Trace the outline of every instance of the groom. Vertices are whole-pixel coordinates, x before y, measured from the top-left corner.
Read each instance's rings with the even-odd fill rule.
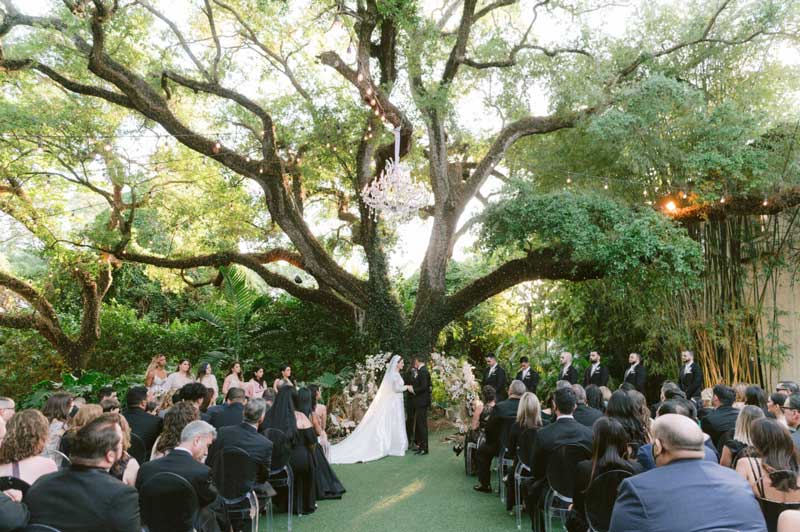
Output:
[[[428,455],[428,435],[427,420],[428,410],[431,404],[431,380],[430,375],[421,357],[417,355],[414,359],[411,385],[413,394],[411,398],[412,407],[414,415],[414,432],[415,454],[422,455]]]

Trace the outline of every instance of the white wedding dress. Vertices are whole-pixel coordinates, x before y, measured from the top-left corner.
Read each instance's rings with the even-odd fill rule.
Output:
[[[378,391],[361,422],[347,438],[330,448],[330,464],[349,464],[377,460],[386,456],[403,456],[409,447],[405,427],[405,414],[403,396],[405,385],[397,367],[400,357],[395,355],[392,359]]]

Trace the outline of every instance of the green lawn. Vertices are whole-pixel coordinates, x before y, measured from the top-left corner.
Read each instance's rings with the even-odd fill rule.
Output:
[[[316,514],[293,519],[293,529],[300,532],[353,531],[373,532],[390,531],[407,532],[452,531],[476,531],[487,532],[515,530],[515,518],[507,514],[497,495],[473,492],[472,488],[477,479],[464,475],[463,456],[456,458],[449,443],[440,443],[436,436],[432,435],[430,455],[424,456],[391,457],[367,464],[335,466],[336,473],[348,491],[340,501],[320,501]],[[275,530],[286,530],[286,514],[275,514]],[[523,523],[523,530],[530,530],[530,522],[526,519]],[[266,530],[266,523],[262,522],[261,530]]]

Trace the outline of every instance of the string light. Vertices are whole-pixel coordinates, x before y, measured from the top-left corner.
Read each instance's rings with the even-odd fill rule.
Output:
[[[768,199],[765,197],[762,203],[762,206],[767,207],[768,205]]]
[[[364,78],[362,73],[360,71],[357,75],[357,80],[359,83],[363,82],[363,80]]]
[[[669,212],[674,212],[678,209],[674,201],[670,200],[665,205],[666,210]]]
[[[724,204],[726,201],[725,195],[724,197],[723,195],[720,199],[720,203]]]
[[[571,177],[568,177],[566,180],[566,182],[568,185],[572,183],[572,181]]]

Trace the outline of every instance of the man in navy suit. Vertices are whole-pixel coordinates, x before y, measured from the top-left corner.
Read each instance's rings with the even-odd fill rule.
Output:
[[[610,532],[693,532],[717,530],[733,530],[757,532],[767,531],[762,512],[747,481],[734,471],[704,459],[704,437],[697,424],[687,417],[676,414],[665,414],[656,419],[653,425],[653,452],[657,468],[626,479],[620,485],[610,524]],[[697,501],[702,501],[702,508],[698,512]],[[685,511],[689,507],[694,511]]]
[[[244,406],[246,399],[244,388],[231,387],[226,394],[226,404],[213,410],[209,409],[210,417],[209,423],[218,430],[227,426],[237,426],[241,424],[243,420]]]

